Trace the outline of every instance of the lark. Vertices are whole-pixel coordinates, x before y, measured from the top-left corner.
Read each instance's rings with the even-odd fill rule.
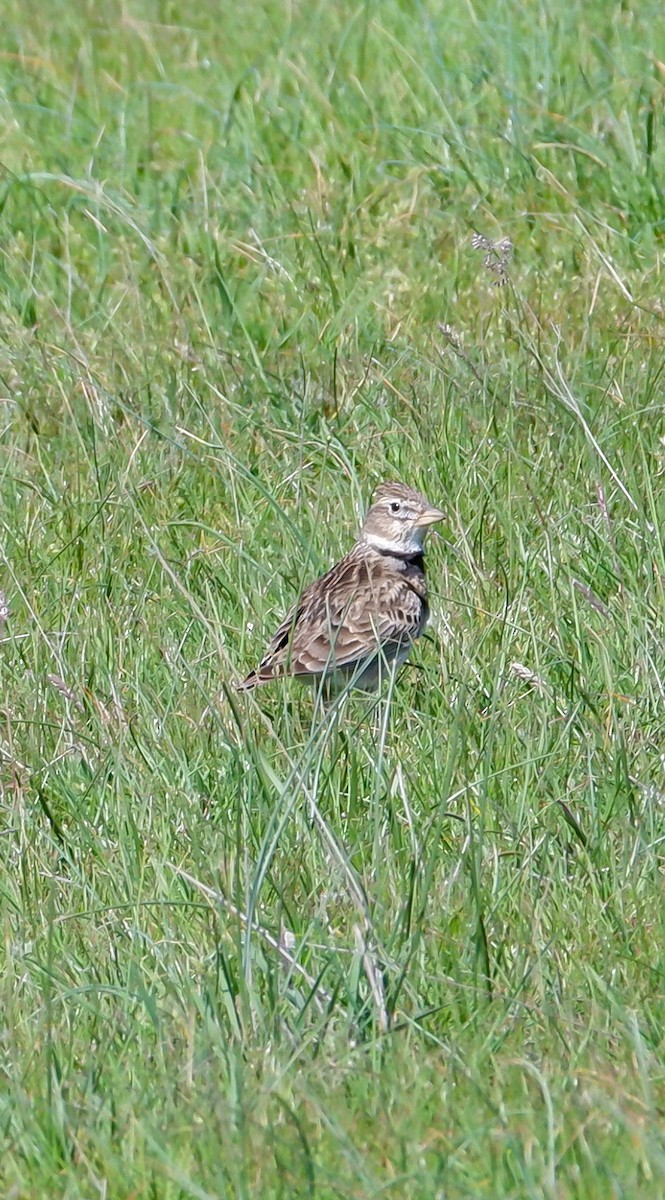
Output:
[[[424,539],[429,527],[444,519],[445,514],[417,491],[399,482],[379,485],[354,546],[345,557],[321,577],[309,585],[278,628],[260,665],[236,686],[246,691],[281,677],[290,676],[321,686],[328,694],[349,685],[366,691],[375,691],[385,677],[407,659],[414,642],[422,635],[429,616],[424,558]]]

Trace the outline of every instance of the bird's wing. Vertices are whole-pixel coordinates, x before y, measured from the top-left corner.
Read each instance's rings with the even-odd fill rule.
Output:
[[[402,645],[418,638],[424,622],[425,610],[423,599],[399,574],[379,569],[370,570],[363,559],[349,555],[326,575],[305,589],[300,601],[280,625],[257,672],[258,680],[267,680],[287,671],[294,675],[318,675],[330,667],[340,668],[354,666],[380,649]]]

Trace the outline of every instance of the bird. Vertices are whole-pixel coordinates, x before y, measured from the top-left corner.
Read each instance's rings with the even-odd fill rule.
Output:
[[[348,685],[366,691],[376,691],[394,663],[397,667],[406,660],[416,639],[423,633],[429,614],[424,558],[424,539],[429,527],[445,519],[445,512],[431,504],[422,493],[400,482],[382,483],[376,490],[355,544],[348,553],[325,574],[308,585],[277,629],[259,666],[236,685],[238,691],[247,691],[287,675],[316,685],[328,695]]]

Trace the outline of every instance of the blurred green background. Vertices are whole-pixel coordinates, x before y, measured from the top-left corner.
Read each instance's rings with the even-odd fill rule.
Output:
[[[0,522],[0,849],[3,927],[0,1041],[3,1196],[167,1200],[270,1197],[584,1200],[665,1196],[663,579],[663,301],[665,28],[660,4],[482,2],[219,3],[6,0],[0,56]],[[351,699],[337,722],[319,720],[309,695],[290,682],[237,698],[230,685],[251,667],[298,589],[349,547],[374,485],[395,477],[420,488],[450,516],[428,556],[434,618],[386,705]]]

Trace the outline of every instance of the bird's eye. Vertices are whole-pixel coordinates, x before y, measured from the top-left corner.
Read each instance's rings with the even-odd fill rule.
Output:
[[[390,503],[390,508],[393,513],[397,513],[401,510],[401,505],[399,501],[394,501]]]

